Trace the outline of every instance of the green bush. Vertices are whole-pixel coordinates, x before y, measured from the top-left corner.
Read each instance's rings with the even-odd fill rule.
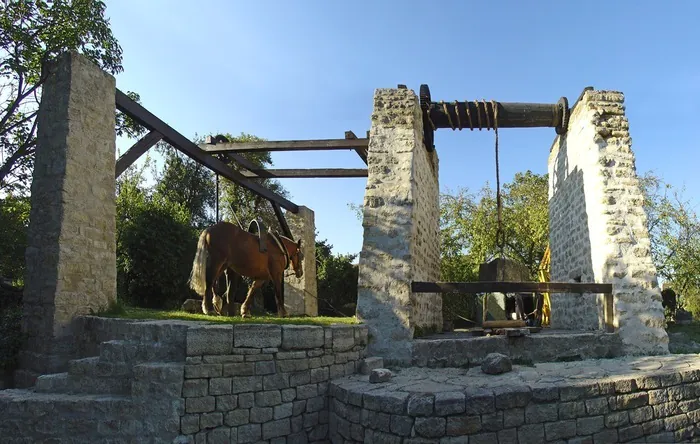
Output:
[[[147,197],[134,190],[125,190],[118,200],[120,217],[117,226],[118,273],[118,285],[120,298],[128,304],[140,307],[169,309],[178,308],[185,299],[197,297],[187,284],[196,248],[198,233],[190,226],[188,213],[182,206],[157,195]]]
[[[2,248],[2,254],[0,254],[0,277],[8,279],[15,285],[22,285],[24,277],[25,259],[24,255],[27,244],[27,234],[29,221],[30,207],[30,199],[27,197],[18,197],[8,196],[0,200],[0,241]]]
[[[23,336],[21,332],[22,312],[22,307],[20,305],[7,308],[0,313],[0,373],[6,373],[13,370],[17,364],[17,358],[23,340]]]
[[[331,255],[332,245],[328,245],[325,240],[316,243],[317,269],[317,291],[319,315],[325,316],[354,315],[354,307],[357,301],[358,281],[358,266],[352,263],[357,255],[348,254],[344,255]]]

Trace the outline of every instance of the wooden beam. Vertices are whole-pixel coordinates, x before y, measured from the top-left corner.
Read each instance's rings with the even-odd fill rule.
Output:
[[[162,135],[156,131],[152,130],[145,136],[139,140],[133,145],[122,155],[118,159],[115,166],[115,179],[117,178],[141,156],[149,149],[163,139]]]
[[[329,168],[327,169],[253,169],[249,172],[245,171],[241,173],[248,178],[349,178],[368,177],[367,169],[351,169]]]
[[[367,155],[368,153],[367,148],[362,148],[356,147],[354,149],[358,155],[367,166],[368,162],[367,159]],[[345,134],[345,139],[352,140],[356,140],[357,136],[351,131],[346,131]]]
[[[116,105],[118,109],[131,117],[140,124],[152,131],[156,131],[163,135],[163,139],[189,157],[235,183],[273,202],[277,202],[282,207],[294,213],[298,213],[298,206],[290,201],[255,182],[245,177],[239,172],[231,168],[223,162],[200,149],[197,145],[175,130],[118,89],[116,89]]]
[[[201,149],[210,153],[235,152],[250,152],[265,151],[269,152],[282,151],[313,151],[367,148],[368,144],[368,139],[357,139],[353,140],[339,139],[326,139],[324,140],[279,141],[231,143],[203,144],[199,145]]]
[[[271,201],[272,206],[279,223],[285,236],[293,240],[293,236],[290,228],[282,211],[280,207],[277,203]]]
[[[481,282],[418,282],[414,281],[412,284],[412,292],[419,293],[487,293],[492,292],[515,293],[532,293],[536,292],[543,293],[612,293],[612,284],[594,283],[543,282],[491,282],[487,281]]]

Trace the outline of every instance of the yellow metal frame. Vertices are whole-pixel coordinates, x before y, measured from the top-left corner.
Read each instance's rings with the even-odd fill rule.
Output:
[[[538,269],[538,274],[539,282],[550,282],[550,248],[548,244]],[[550,323],[551,306],[549,293],[543,293],[543,306],[542,321],[541,325],[544,327],[548,327]]]

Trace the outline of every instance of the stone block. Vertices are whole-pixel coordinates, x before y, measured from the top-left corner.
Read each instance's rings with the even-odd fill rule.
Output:
[[[310,370],[310,383],[318,383],[328,381],[330,377],[329,368],[327,367],[323,367],[319,368],[314,368]]]
[[[190,379],[203,378],[218,377],[222,376],[222,364],[196,364],[194,365],[186,365],[185,370],[184,377]]]
[[[202,397],[208,394],[208,379],[189,379],[184,381],[182,391],[182,396],[186,398],[191,397]]]
[[[262,439],[262,428],[260,424],[246,424],[248,425],[243,425],[237,428],[238,439],[238,443],[241,444],[253,443],[257,442]]]
[[[531,424],[555,421],[558,417],[558,404],[551,403],[549,404],[535,404],[531,403],[525,407],[525,419],[526,423]]]
[[[450,436],[462,436],[474,434],[482,430],[481,421],[480,416],[452,416],[447,418],[446,423],[446,434]]]
[[[223,425],[223,413],[219,412],[213,412],[209,413],[204,413],[200,415],[200,429],[209,429],[218,427]]]
[[[202,325],[204,326],[190,327],[187,331],[187,335],[186,339],[188,356],[209,355],[226,355],[231,353],[233,345],[233,325]]]
[[[528,386],[499,386],[494,388],[495,404],[496,409],[509,409],[519,407],[525,407],[531,399],[531,392]]]
[[[481,415],[481,422],[483,430],[488,431],[498,431],[503,429],[503,411],[497,411],[492,413],[486,414]]]
[[[256,405],[260,407],[271,407],[279,405],[282,403],[281,394],[280,390],[275,390],[271,391],[267,391],[257,392],[255,395],[256,401]]]
[[[250,423],[265,423],[272,420],[274,416],[274,411],[272,407],[254,407],[250,409]]]
[[[518,444],[517,429],[515,428],[511,428],[499,431],[497,435],[497,440],[498,444]],[[491,441],[494,442],[496,441]]]
[[[209,395],[226,395],[231,394],[231,378],[211,378],[209,381]]]
[[[300,325],[284,325],[282,328],[282,343],[281,348],[287,350],[305,350],[314,348],[323,347],[325,339],[324,336],[324,328],[320,326]]]
[[[354,331],[353,326],[343,325],[333,325],[329,328],[332,332],[332,347],[334,352],[340,352],[349,351],[355,346]]]
[[[307,384],[309,385],[304,385],[297,387],[297,399],[303,400],[315,397],[318,395],[318,384]]]
[[[407,411],[408,415],[413,416],[429,416],[433,414],[434,404],[434,396],[429,394],[417,394],[409,397],[407,404]]]
[[[529,424],[518,427],[518,442],[521,444],[540,444],[545,442],[545,438],[544,427],[542,424]]]
[[[259,362],[255,362],[255,375],[268,375],[276,373],[276,365],[275,361],[261,361]]]
[[[213,412],[215,409],[215,397],[211,396],[203,396],[205,397],[189,398],[185,399],[185,408],[187,413],[202,413]]]
[[[207,444],[229,444],[232,442],[236,442],[231,439],[231,429],[227,427],[220,427],[215,429],[207,431]]]
[[[289,388],[289,374],[285,373],[275,373],[277,374],[267,375],[263,377],[263,390],[279,390]]]
[[[289,387],[296,387],[302,385],[309,384],[311,377],[311,370],[303,370],[303,371],[291,373],[289,376]]]
[[[577,420],[562,420],[564,421],[559,421],[547,423],[544,424],[545,432],[545,436],[547,440],[552,441],[560,439],[570,438],[576,436],[577,430]]]
[[[521,408],[514,408],[516,409],[505,410],[503,413],[503,427],[505,428],[516,427],[525,424],[525,409]],[[556,415],[556,409],[555,412]]]
[[[275,420],[287,418],[293,415],[293,402],[286,402],[286,403],[275,406],[273,410],[273,417]]]
[[[442,416],[446,416],[454,414],[465,413],[465,395],[461,392],[441,392],[435,394],[434,401],[434,407],[435,415]]]
[[[391,379],[393,375],[391,371],[387,369],[376,369],[372,370],[369,376],[369,383],[382,383],[387,382]]]
[[[254,324],[238,324],[234,326],[234,347],[262,348],[273,347],[280,347],[282,343],[282,328],[278,325]]]
[[[256,369],[255,371],[256,363],[254,362],[238,362],[236,363],[229,363],[223,364],[222,373],[223,376],[252,376],[256,374]]]
[[[438,417],[416,417],[414,424],[414,429],[417,435],[427,438],[439,438],[445,435],[446,429],[446,419]]]
[[[586,415],[586,407],[584,401],[572,401],[574,402],[569,402],[558,404],[559,414],[559,419],[575,419]]]
[[[249,392],[261,391],[263,388],[262,380],[263,382],[262,376],[248,376],[246,377],[232,377],[231,380],[232,384],[232,388],[231,393],[234,394]]]
[[[186,435],[194,434],[200,431],[199,414],[187,414],[189,415],[182,416],[180,424],[181,432]]]
[[[216,410],[218,411],[227,412],[236,409],[238,404],[238,400],[237,395],[222,395],[220,396],[216,396]]]
[[[250,422],[250,410],[240,408],[229,412],[225,414],[224,422],[227,426],[234,427],[247,424]]]

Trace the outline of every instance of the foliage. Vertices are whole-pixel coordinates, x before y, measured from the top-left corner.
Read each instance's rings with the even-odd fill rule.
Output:
[[[332,247],[327,240],[316,241],[317,279],[317,287],[319,314],[334,316],[341,314],[347,315],[355,311],[351,307],[355,305],[357,300],[358,266],[352,263],[358,255],[348,254],[332,254]]]
[[[195,296],[187,286],[187,280],[196,247],[198,233],[190,226],[190,214],[185,207],[156,192],[142,189],[143,176],[141,171],[124,172],[118,181],[117,214],[118,285],[120,297],[128,303],[143,307],[160,308],[172,308],[178,306],[186,299]]]
[[[0,245],[2,245],[3,252],[0,256],[0,277],[8,279],[15,285],[22,285],[24,277],[25,251],[27,244],[27,234],[29,222],[30,206],[30,201],[28,197],[18,197],[10,195],[0,200],[0,226],[3,228],[0,231]]]
[[[105,3],[98,0],[6,0],[0,10],[0,90],[0,190],[24,193],[28,191],[36,143],[37,115],[42,86],[50,73],[48,69],[60,54],[68,50],[78,51],[110,74],[116,74],[122,71],[122,50],[110,29],[109,20],[104,17]],[[117,122],[117,130],[119,134],[137,135],[144,131],[131,120],[119,115]],[[129,93],[132,98],[138,100],[138,95]]]
[[[180,311],[164,311],[140,308],[127,307],[116,312],[108,312],[100,313],[99,316],[106,317],[116,317],[130,319],[177,319],[203,321],[227,324],[251,323],[256,324],[281,324],[312,325],[357,324],[355,317],[328,317],[324,316],[314,317],[291,317],[281,318],[274,316],[265,316],[245,318],[221,316],[209,316],[201,314],[196,314]]]
[[[155,148],[166,158],[163,173],[155,175],[157,182],[154,192],[167,200],[181,204],[190,214],[190,225],[201,230],[215,222],[210,210],[215,206],[216,195],[214,179],[214,174],[206,167],[188,157],[164,142],[159,142]]]
[[[16,367],[18,356],[23,340],[23,335],[21,331],[22,315],[22,306],[16,306],[5,309],[0,314],[0,371],[4,371],[11,370]]]
[[[644,206],[647,216],[647,226],[650,235],[652,259],[656,267],[659,278],[675,291],[677,298],[677,308],[687,310],[700,317],[700,222],[688,199],[683,197],[683,188],[677,190],[650,171],[640,177],[640,182],[644,196]]]

